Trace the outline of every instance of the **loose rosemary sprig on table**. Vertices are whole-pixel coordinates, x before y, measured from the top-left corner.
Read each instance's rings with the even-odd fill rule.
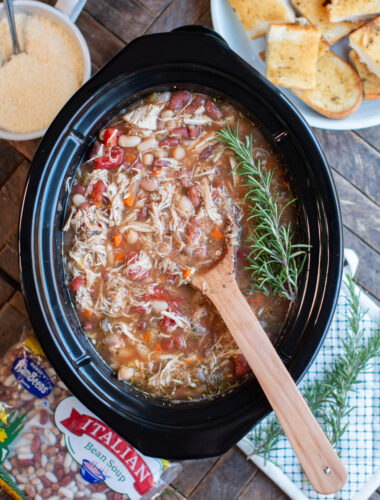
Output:
[[[254,160],[252,153],[252,137],[246,137],[245,144],[239,139],[238,126],[234,130],[227,124],[225,128],[216,133],[216,140],[222,142],[231,155],[237,161],[236,172],[244,178],[243,186],[247,188],[245,199],[249,208],[249,219],[254,223],[252,231],[248,239],[252,246],[252,250],[248,257],[249,264],[255,288],[267,294],[270,290],[275,294],[281,295],[290,300],[294,300],[297,293],[299,277],[305,261],[307,245],[295,243],[290,223],[285,226],[282,221],[283,214],[287,207],[296,200],[291,200],[280,209],[278,201],[278,194],[274,194],[271,190],[271,186],[274,169],[269,170]]]
[[[344,351],[325,372],[323,378],[312,382],[302,389],[304,397],[313,413],[321,424],[333,446],[338,448],[340,439],[348,427],[348,415],[356,408],[348,406],[348,396],[350,392],[355,390],[357,385],[363,381],[359,378],[367,368],[370,361],[380,354],[380,329],[375,330],[370,338],[364,339],[364,332],[361,328],[360,323],[365,313],[361,308],[359,302],[359,294],[355,294],[355,286],[352,278],[347,275],[347,285],[349,297],[348,329],[340,339]],[[284,435],[281,427],[276,417],[272,417],[265,424],[256,427],[251,438],[253,447],[252,455],[258,455],[267,460],[271,451],[275,450],[280,438]]]

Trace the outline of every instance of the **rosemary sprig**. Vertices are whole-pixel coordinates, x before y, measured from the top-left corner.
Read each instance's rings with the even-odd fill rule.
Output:
[[[280,209],[278,195],[271,192],[271,186],[274,169],[268,170],[258,162],[255,163],[252,153],[252,137],[246,137],[244,144],[239,137],[238,124],[235,130],[227,124],[225,128],[216,133],[216,140],[222,142],[236,161],[236,172],[244,178],[243,186],[247,188],[245,199],[249,208],[249,218],[254,224],[248,240],[252,247],[252,252],[248,255],[249,269],[252,273],[253,283],[257,289],[267,294],[271,291],[275,294],[281,295],[290,300],[294,300],[297,294],[299,277],[305,261],[307,245],[294,243],[294,236],[292,232],[290,222],[286,227],[282,221],[283,213],[289,205],[296,200],[292,199]]]
[[[348,330],[340,340],[344,352],[338,357],[330,368],[326,369],[323,378],[318,381],[314,381],[304,388],[302,392],[310,408],[323,427],[330,441],[335,447],[339,447],[339,441],[346,430],[348,425],[348,415],[356,408],[348,406],[348,396],[361,381],[360,377],[366,370],[370,361],[380,354],[380,329],[375,330],[370,338],[364,340],[364,330],[360,328],[360,323],[365,313],[361,308],[359,302],[359,294],[355,294],[355,286],[352,278],[347,275],[347,285],[349,296]],[[251,439],[254,450],[251,455],[259,455],[268,461],[270,452],[274,451],[284,433],[276,417],[272,417],[265,425],[261,425],[256,428]]]

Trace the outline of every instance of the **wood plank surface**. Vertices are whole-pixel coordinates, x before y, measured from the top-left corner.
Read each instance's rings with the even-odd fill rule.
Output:
[[[380,301],[380,242],[379,238],[380,204],[380,126],[353,131],[315,131],[332,169],[341,203],[344,228],[344,245],[356,251],[360,259],[357,277],[358,282],[370,296]],[[89,46],[94,72],[100,68],[132,39],[143,34],[167,31],[179,26],[192,23],[212,26],[208,0],[88,0],[77,22]],[[17,264],[17,228],[21,199],[28,170],[40,141],[12,142],[0,141],[0,356],[16,340],[22,332],[31,329],[21,294]],[[286,500],[286,496],[235,447],[223,456],[202,460],[183,461],[183,471],[161,497],[166,500]],[[380,500],[380,493],[375,493],[370,500]],[[55,0],[47,0],[47,3],[54,4]]]

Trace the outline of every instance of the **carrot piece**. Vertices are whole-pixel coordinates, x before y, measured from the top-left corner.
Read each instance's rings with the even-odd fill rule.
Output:
[[[133,153],[129,153],[125,155],[125,158],[127,162],[131,163],[136,159],[136,155],[132,154]]]
[[[124,255],[122,251],[118,251],[115,255],[115,260],[123,260],[124,256]]]
[[[91,311],[88,309],[83,312],[83,313],[85,317],[89,318],[91,315]]]
[[[192,271],[188,268],[187,268],[183,271],[183,275],[184,279],[186,279],[190,276],[191,272]]]
[[[146,343],[147,341],[147,344],[150,340],[152,336],[151,332],[148,331],[144,333],[144,338]]]
[[[160,175],[162,173],[163,169],[162,168],[158,168],[156,169],[152,172],[152,176],[153,175],[156,177]]]
[[[162,349],[162,348],[160,344],[156,344],[155,346],[155,350],[157,351],[161,351]]]
[[[193,360],[189,359],[187,359],[186,362],[187,365],[191,365],[193,362]]]
[[[215,227],[214,227],[210,234],[213,239],[217,241],[218,241],[223,237],[223,233],[221,232],[219,228]]]
[[[130,193],[127,197],[123,199],[124,204],[129,207],[131,207],[133,203],[134,197],[133,193]]]
[[[114,235],[113,240],[114,247],[116,248],[120,247],[121,243],[122,243],[123,237],[120,233],[118,233]]]
[[[199,356],[198,359],[201,363],[202,362],[204,361],[204,356]]]

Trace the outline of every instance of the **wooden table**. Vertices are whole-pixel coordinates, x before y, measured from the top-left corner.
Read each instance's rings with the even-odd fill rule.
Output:
[[[356,251],[360,259],[357,279],[366,292],[376,300],[380,300],[379,264],[380,260],[380,209],[379,204],[380,182],[380,127],[361,130],[342,132],[314,130],[324,150],[331,167],[340,199],[344,228],[344,245]],[[88,0],[85,9],[81,14],[77,23],[89,44],[94,73],[128,42],[139,35],[170,30],[178,26],[192,23],[211,26],[209,0]],[[31,161],[38,145],[38,141],[11,143],[0,140],[0,346],[0,356],[15,341],[24,330],[31,329],[21,296],[17,255],[17,228],[20,205],[25,182]],[[221,457],[183,463],[183,471],[173,483],[171,492],[162,497],[168,500],[188,498],[207,500],[257,500],[286,499],[285,495],[268,479],[235,447]],[[371,500],[380,500],[380,490]]]

